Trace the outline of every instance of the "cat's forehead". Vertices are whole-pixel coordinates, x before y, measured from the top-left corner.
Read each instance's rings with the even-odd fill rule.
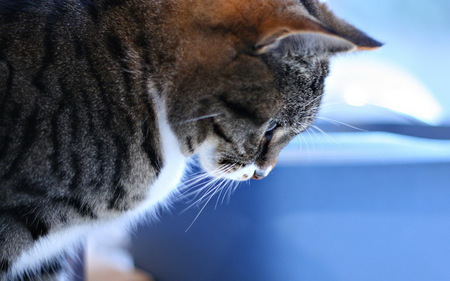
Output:
[[[206,19],[219,21],[236,20],[252,24],[261,25],[264,21],[273,20],[280,15],[286,15],[287,12],[291,12],[293,11],[301,13],[308,14],[308,11],[302,3],[296,0],[248,0],[244,1],[240,0],[196,0],[190,3],[194,5],[193,16]]]
[[[200,57],[208,57],[207,61],[216,60],[225,62],[237,54],[244,53],[259,55],[272,51],[280,45],[284,48],[283,53],[301,53],[305,55],[332,55],[336,53],[378,48],[382,45],[357,29],[336,17],[329,11],[325,5],[314,0],[180,0],[184,5],[177,5],[178,13],[173,19],[179,27],[182,45],[184,50],[204,49],[198,55],[191,52],[185,53],[183,57],[195,56]],[[197,44],[202,41],[209,44]]]
[[[305,29],[317,28],[312,26],[311,21],[316,21],[308,12],[308,11],[299,0],[195,0],[189,2],[190,16],[192,21],[198,24],[206,25],[217,30],[221,29],[225,29],[230,32],[241,37],[245,37],[247,40],[254,41],[280,27],[293,27],[297,29]]]
[[[297,130],[303,130],[317,111],[324,91],[324,81],[329,71],[329,61],[327,58],[311,57],[306,57],[298,55],[294,55],[281,58],[270,58],[266,60],[271,67],[276,70],[276,83],[278,90],[282,93],[283,99],[283,104],[276,117],[279,123]]]

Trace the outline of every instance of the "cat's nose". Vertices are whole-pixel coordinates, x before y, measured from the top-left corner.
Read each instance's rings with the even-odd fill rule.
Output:
[[[268,166],[268,167],[264,169],[256,168],[256,169],[252,178],[255,179],[260,180],[266,177],[270,172],[273,168],[273,166]]]

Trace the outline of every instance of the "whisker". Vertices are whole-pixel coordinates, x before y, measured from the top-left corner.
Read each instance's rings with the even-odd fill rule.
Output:
[[[329,102],[325,103],[322,103],[308,109],[300,113],[306,115],[311,113],[312,112],[319,112],[329,107],[335,106],[338,105],[347,104],[344,102]],[[338,109],[336,106],[336,110]],[[329,110],[328,110],[329,112],[331,111]],[[303,106],[306,107],[308,106]]]
[[[230,180],[229,180],[221,191],[219,195],[218,200],[216,203],[220,201],[222,205],[223,205],[225,196],[226,196],[227,192],[232,184],[234,182]],[[223,198],[220,200],[221,196]]]
[[[301,137],[303,141],[305,144],[306,149],[308,157],[308,161],[311,161],[311,156],[309,146],[307,141],[303,135],[301,134],[299,134],[298,137]]]
[[[301,150],[302,150],[303,146],[302,140],[300,139],[299,135],[296,135],[294,139],[296,142],[298,146],[298,149]]]
[[[206,190],[202,196],[192,204],[188,207],[186,209],[192,208],[193,206],[198,205],[196,206],[201,205],[204,200],[207,204],[211,199],[213,197],[216,195],[222,185],[227,179],[219,178],[218,178],[211,180],[202,190]],[[206,200],[204,199],[209,198]]]
[[[215,206],[216,209],[219,203],[224,201],[226,197],[229,201],[232,192],[233,194],[239,183],[230,184],[231,180],[223,177],[224,174],[235,168],[236,164],[228,164],[219,167],[213,171],[208,173],[197,172],[195,177],[184,182],[183,187],[181,189],[183,196],[188,197],[193,196],[188,205],[181,213],[183,213],[195,206],[201,206],[201,209],[195,217],[193,221],[186,230],[187,231],[190,229],[212,199],[218,194]],[[203,180],[210,178],[209,182],[203,183]],[[238,168],[242,168],[242,164]],[[202,186],[201,187],[197,189],[198,186]]]
[[[211,177],[206,173],[205,174],[198,176],[195,181],[191,182],[187,185],[180,189],[184,197],[189,197],[191,196],[199,193],[199,190],[196,190],[196,186],[197,187],[202,184],[202,181]]]
[[[314,125],[313,125],[310,127],[316,130],[324,135],[330,140],[336,144],[339,144],[336,140],[323,130],[318,127]]]
[[[363,132],[367,132],[367,130],[362,129],[348,124],[343,122],[338,121],[334,119],[318,116],[317,119],[319,119],[327,121],[331,123],[343,125],[350,128]]]
[[[196,195],[201,197],[197,199],[195,199],[195,197],[190,201],[193,202],[180,213],[183,213],[195,206],[197,206],[201,204],[207,196],[213,192],[215,185],[219,180],[220,179],[211,179],[208,183],[200,188]],[[201,196],[199,195],[202,194]]]
[[[214,177],[208,183],[202,187],[198,191],[192,192],[198,195],[202,193],[201,197],[196,200],[187,207],[180,213],[183,213],[194,206],[203,204],[200,210],[192,222],[186,230],[186,233],[190,229],[199,217],[206,207],[211,200],[219,193],[215,208],[217,208],[220,199],[220,195],[228,184],[230,180],[226,178],[222,178],[223,175],[235,167],[236,164],[228,164],[220,167],[212,173]]]
[[[217,190],[212,196],[216,195],[218,192],[217,201],[216,199],[215,209],[217,209],[219,201],[220,201],[220,196],[223,191],[229,182],[230,179],[225,178],[218,184],[217,189]]]
[[[184,187],[180,190],[184,191],[188,191],[193,188],[191,187],[196,187],[199,182],[209,177],[213,177],[221,175],[222,173],[226,173],[230,168],[231,164],[230,164],[220,167],[214,171],[210,172],[210,174],[207,173],[203,171],[197,172],[194,177],[184,182],[183,183]]]
[[[185,194],[184,193],[185,197],[193,196],[194,198],[189,202],[193,202],[186,209],[182,211],[182,213],[194,206],[199,204],[209,195],[213,192],[215,185],[218,181],[222,180],[221,176],[233,168],[235,164],[229,164],[219,168],[211,173],[213,177],[210,175],[205,173],[205,174],[202,178],[191,185],[187,190],[188,191],[197,187],[201,184],[201,180],[208,178],[212,179],[207,183],[197,190],[191,191]],[[197,199],[195,198],[201,194],[202,194],[200,198]]]
[[[321,94],[313,99],[309,101],[309,102],[302,106],[306,108],[307,107],[318,100],[319,99],[321,99],[324,95],[324,93]]]
[[[222,113],[215,113],[217,114],[212,114],[199,117],[190,119],[177,123],[176,125],[180,125],[182,124],[194,122],[205,119],[214,117],[224,114]]]
[[[240,184],[242,182],[237,181],[233,181],[229,186],[224,194],[227,195],[227,202],[229,203],[231,200],[231,195],[235,192],[237,188]],[[222,204],[223,204],[225,197],[225,196],[222,199]]]
[[[207,205],[213,197],[212,195],[206,202],[196,216],[192,222],[188,227],[185,232],[188,232],[190,229],[194,224],[197,220],[206,207]]]
[[[192,178],[184,182],[183,181],[184,186],[188,188],[193,185],[194,185],[200,181],[211,176],[207,173],[202,171],[197,175],[196,175]]]
[[[310,143],[312,148],[312,152],[313,152],[317,151],[315,150],[314,141],[313,141],[314,139],[312,135],[311,134],[311,130],[310,132],[309,128],[304,131],[308,134],[310,141]],[[306,140],[305,141],[306,143]]]
[[[204,197],[208,195],[210,191],[210,189],[214,187],[214,184],[221,178],[212,178],[208,176],[207,178],[211,179],[207,182],[208,183],[202,184],[201,182],[197,184],[190,189],[192,189],[196,188],[197,189],[192,191],[187,194],[188,197],[194,197],[188,202],[194,202],[191,206],[187,207],[189,208],[195,205],[198,205],[204,198]],[[200,197],[200,198],[197,197],[201,196]]]
[[[327,101],[329,102],[325,102],[321,104],[320,104],[319,108],[322,109],[333,106],[334,107],[337,109],[339,109],[339,108],[334,106],[339,105],[347,105],[347,103],[342,101]]]
[[[220,198],[224,196],[224,191],[225,193],[229,185],[230,181],[233,181],[230,179],[226,179],[226,180],[222,187],[221,188],[219,193],[218,196],[216,203],[216,209],[219,202],[220,200],[221,202]],[[223,199],[222,202],[220,203],[223,203]]]

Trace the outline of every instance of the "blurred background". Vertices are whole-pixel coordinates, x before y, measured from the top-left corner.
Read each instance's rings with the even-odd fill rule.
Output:
[[[335,13],[386,44],[380,50],[336,57],[333,61],[331,75],[327,82],[326,98],[315,126],[300,136],[283,151],[278,166],[266,180],[240,184],[232,196],[227,193],[220,193],[207,202],[179,202],[169,211],[162,211],[160,221],[139,226],[129,245],[136,265],[161,281],[354,281],[450,281],[450,127],[450,96],[449,92],[450,67],[450,0],[423,1],[419,0],[328,0],[328,4]]]
[[[324,106],[322,115],[353,124],[420,125],[445,126],[450,124],[450,96],[448,92],[448,78],[450,71],[450,15],[450,1],[438,0],[431,2],[412,0],[373,1],[327,0],[328,5],[339,15],[368,33],[386,45],[376,52],[360,53],[351,57],[341,56],[334,60],[333,71],[327,84],[328,88],[325,103],[332,106]],[[429,133],[434,129],[425,128]],[[445,138],[450,137],[448,133]]]

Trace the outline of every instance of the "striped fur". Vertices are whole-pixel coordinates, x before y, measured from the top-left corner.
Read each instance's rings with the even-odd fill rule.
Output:
[[[174,192],[184,169],[185,158],[197,153],[206,171],[210,173],[222,169],[222,177],[240,180],[267,175],[275,164],[278,153],[288,141],[312,122],[320,102],[330,55],[339,52],[378,47],[379,43],[336,17],[321,4],[313,0],[0,0],[0,194],[0,280],[63,280],[54,259],[70,250],[86,234],[99,226],[138,217],[147,210],[153,210]],[[301,37],[303,33],[315,33],[312,37]],[[267,131],[270,121],[278,125]]]

